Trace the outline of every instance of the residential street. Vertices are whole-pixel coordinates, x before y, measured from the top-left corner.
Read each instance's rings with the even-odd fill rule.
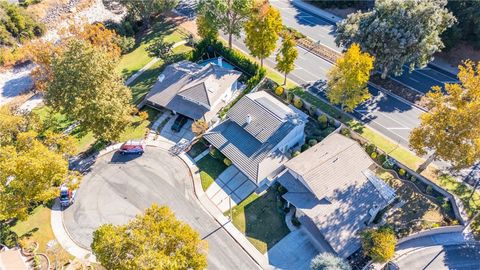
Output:
[[[148,147],[143,156],[132,155],[127,156],[111,153],[98,159],[90,173],[86,175],[78,191],[75,203],[64,211],[64,218],[65,226],[73,238],[84,247],[88,247],[92,240],[92,232],[103,223],[123,224],[127,222],[152,204],[167,205],[173,210],[178,218],[186,222],[199,232],[202,239],[206,239],[209,243],[208,258],[208,269],[257,269],[258,267],[244,251],[228,234],[200,205],[193,193],[193,184],[187,167],[179,158],[171,156],[168,152],[159,148]]]
[[[419,249],[401,258],[397,263],[397,264],[401,270],[431,270],[454,269],[475,270],[480,268],[480,245],[469,245],[463,244],[461,245],[455,245],[447,246],[437,245]]]

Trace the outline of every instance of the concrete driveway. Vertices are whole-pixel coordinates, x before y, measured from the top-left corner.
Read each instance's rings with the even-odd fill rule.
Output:
[[[178,157],[173,157],[165,150],[158,148],[148,147],[143,156],[123,156],[112,153],[98,159],[90,173],[86,175],[78,191],[76,201],[73,205],[64,211],[64,221],[66,229],[75,241],[88,248],[92,240],[92,232],[103,223],[123,224],[127,222],[152,204],[167,205],[173,210],[178,218],[186,222],[199,232],[202,238],[209,242],[208,269],[258,269],[258,267],[244,251],[210,215],[204,211],[193,193],[193,183],[187,167]]]
[[[310,262],[312,258],[316,256],[319,253],[311,243],[307,234],[302,229],[298,229],[290,233],[268,251],[266,255],[268,257],[269,263],[277,269],[294,270],[306,270],[310,269]]]

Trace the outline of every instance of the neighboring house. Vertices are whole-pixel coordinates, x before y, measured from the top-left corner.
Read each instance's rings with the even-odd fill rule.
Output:
[[[144,100],[146,105],[156,108],[165,108],[194,120],[202,119],[209,123],[214,118],[218,111],[230,101],[238,89],[238,80],[242,73],[223,66],[221,57],[217,63],[209,63],[204,66],[200,64],[194,63],[186,60],[167,66],[163,72],[159,76],[155,84],[146,96]]]
[[[295,146],[303,144],[304,140],[304,128],[308,118],[305,114],[294,107],[285,105],[274,97],[263,91],[246,94],[228,111],[225,119],[204,135],[205,139],[221,152],[250,180],[258,186],[269,183],[282,169],[282,165],[288,160],[287,153]]]
[[[335,253],[342,257],[346,258],[359,249],[361,245],[358,233],[368,226],[373,220],[379,211],[392,202],[395,197],[394,190],[381,180],[377,178],[373,171],[376,165],[357,142],[337,133],[333,133],[322,141],[285,164],[286,169],[276,180],[289,191],[282,196],[296,208],[296,216],[302,225],[309,233],[314,243],[318,248]]]
[[[20,249],[9,249],[11,250],[6,250],[0,251],[0,270],[27,270],[32,269],[27,262],[27,258],[23,257],[21,253]]]

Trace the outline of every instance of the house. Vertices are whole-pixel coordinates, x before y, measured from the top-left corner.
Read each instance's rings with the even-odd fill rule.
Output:
[[[373,220],[379,211],[392,202],[395,197],[394,190],[381,180],[377,178],[373,171],[376,165],[359,144],[353,140],[336,133],[333,133],[322,141],[285,164],[286,170],[279,175],[277,181],[289,191],[282,196],[290,204],[296,208],[296,216],[304,228],[308,231],[313,243],[317,248],[332,252],[342,257],[346,258],[360,248],[360,239],[358,233],[368,226]]]
[[[257,186],[269,183],[282,169],[282,165],[288,160],[287,153],[295,146],[304,143],[304,129],[308,116],[291,105],[286,105],[264,91],[260,91],[245,95],[228,111],[225,119],[204,135],[206,140],[225,155],[245,176]]]
[[[159,76],[156,82],[144,99],[145,105],[160,109],[165,108],[194,120],[204,119],[208,124],[214,118],[218,111],[228,103],[239,88],[238,80],[243,73],[233,70],[223,63],[222,58],[218,58],[217,63],[210,62],[204,65],[191,62],[186,60],[169,65],[165,69]]]
[[[27,258],[26,258],[21,254],[20,249],[6,249],[1,251],[0,252],[0,270],[7,270],[11,269],[20,270],[27,270],[32,268],[27,263]]]

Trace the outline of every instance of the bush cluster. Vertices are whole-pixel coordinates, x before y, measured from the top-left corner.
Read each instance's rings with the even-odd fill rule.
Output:
[[[37,21],[21,7],[14,4],[11,4],[6,1],[0,1],[0,45],[11,46],[18,42],[22,43],[35,37],[39,37],[43,35],[45,31],[44,25]]]

